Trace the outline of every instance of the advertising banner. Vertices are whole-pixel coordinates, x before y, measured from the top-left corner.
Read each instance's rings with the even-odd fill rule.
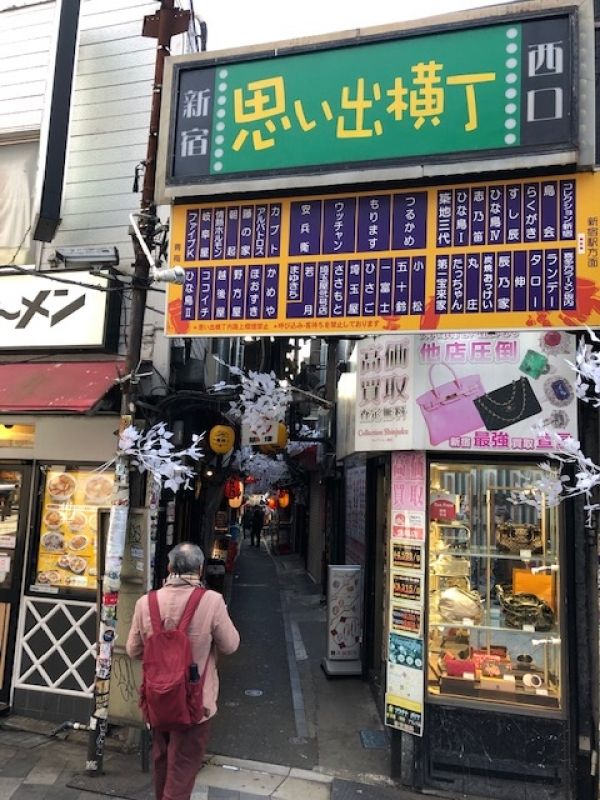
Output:
[[[545,331],[489,333],[441,333],[364,339],[358,343],[358,398],[368,392],[369,399],[358,402],[356,408],[356,450],[453,450],[499,453],[524,453],[547,452],[555,449],[552,439],[538,430],[544,428],[564,437],[577,437],[577,406],[571,365],[575,358],[576,337],[561,331]],[[384,355],[395,343],[406,353],[400,367],[386,367]],[[392,403],[386,395],[387,387],[398,385],[399,380],[405,388],[404,396]],[[412,492],[405,480],[399,480],[398,493]],[[406,503],[398,501],[394,507],[406,509]],[[406,525],[406,514],[401,525]]]
[[[385,700],[386,709],[385,724],[411,734],[422,736],[423,732],[424,661],[424,645],[422,639],[409,638],[394,632],[389,633],[387,689]]]
[[[171,265],[185,268],[185,285],[168,285],[166,331],[169,336],[320,335],[438,331],[561,329],[600,325],[600,272],[598,256],[600,174],[583,174],[394,191],[174,206],[172,216]]]
[[[424,668],[423,663],[424,642],[423,638],[424,586],[424,551],[426,512],[426,461],[424,452],[393,452],[391,459],[391,526],[388,551],[390,560],[388,665],[385,702],[386,706],[385,724],[420,737],[423,731]]]
[[[362,636],[362,571],[360,566],[340,565],[328,565],[327,627],[327,662],[339,661],[354,662],[360,672],[360,655]]]
[[[564,10],[551,16],[497,23],[486,19],[457,30],[458,25],[409,31],[376,31],[367,40],[364,30],[358,42],[349,35],[303,47],[297,42],[281,43],[274,49],[252,50],[176,59],[170,76],[169,145],[165,178],[168,186],[197,185],[201,194],[203,184],[274,175],[349,170],[359,166],[384,167],[401,162],[416,163],[441,155],[457,160],[469,153],[502,155],[570,147],[576,141],[573,86],[576,81],[572,16]]]

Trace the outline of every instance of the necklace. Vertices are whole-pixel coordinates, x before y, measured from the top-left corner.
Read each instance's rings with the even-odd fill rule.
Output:
[[[506,402],[494,400],[491,395],[486,395],[485,399],[490,402],[491,405],[499,407],[505,407],[512,406],[516,397],[517,383],[521,383],[520,379],[519,381],[512,381],[512,390],[510,398]]]

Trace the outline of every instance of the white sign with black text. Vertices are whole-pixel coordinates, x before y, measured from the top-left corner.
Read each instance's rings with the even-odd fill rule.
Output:
[[[109,287],[109,277],[90,274],[86,271],[61,270],[50,273],[10,273],[0,275],[0,349],[7,350],[65,347],[91,347],[100,348],[104,346],[109,292],[103,290]]]

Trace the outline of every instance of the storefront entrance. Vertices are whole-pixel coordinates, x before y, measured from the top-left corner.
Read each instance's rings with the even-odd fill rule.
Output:
[[[11,684],[11,675],[14,662],[14,652],[23,558],[25,546],[28,499],[30,482],[30,469],[26,467],[15,467],[0,464],[0,710],[8,704]]]

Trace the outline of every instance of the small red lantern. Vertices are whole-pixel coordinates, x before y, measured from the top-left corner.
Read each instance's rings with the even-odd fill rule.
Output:
[[[233,499],[243,495],[244,487],[242,481],[237,478],[230,478],[225,482],[224,491],[225,497],[228,499]]]
[[[267,499],[266,503],[269,508],[273,510],[277,507],[277,501],[275,497],[271,496]]]
[[[277,497],[278,504],[280,508],[284,509],[288,507],[290,502],[290,494],[288,490],[284,489],[279,489]]]

